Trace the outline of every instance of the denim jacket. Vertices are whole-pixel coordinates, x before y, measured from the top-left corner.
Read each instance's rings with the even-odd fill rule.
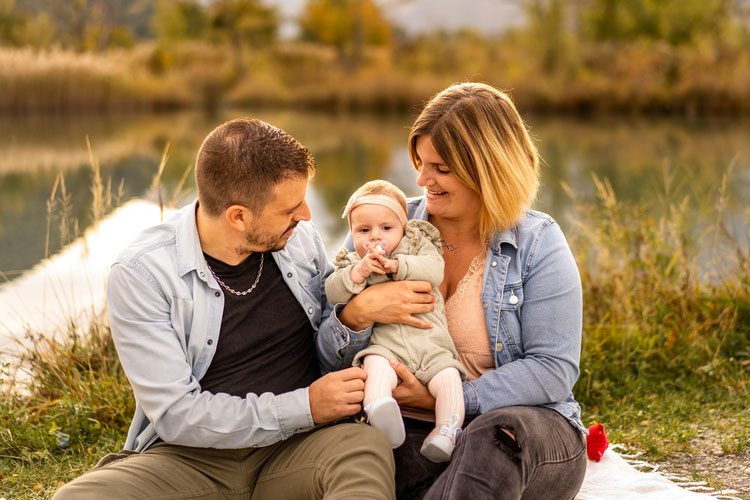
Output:
[[[169,443],[195,447],[236,448],[266,446],[313,427],[307,387],[276,395],[269,393],[240,397],[202,392],[199,382],[209,367],[217,346],[224,304],[224,293],[209,271],[202,252],[196,226],[196,201],[181,210],[167,222],[146,230],[118,257],[111,270],[107,292],[112,333],[121,363],[132,386],[136,402],[135,413],[124,448],[143,452],[158,437]],[[354,355],[368,343],[371,329],[355,332],[342,325],[326,299],[324,281],[333,269],[327,258],[321,238],[310,222],[300,222],[283,250],[272,254],[290,289],[303,308],[316,332],[316,349],[323,373],[350,365]]]
[[[562,231],[553,219],[544,213],[528,210],[514,228],[495,234],[491,241],[485,263],[482,297],[490,348],[495,360],[496,369],[484,374],[478,379],[464,382],[464,399],[467,416],[475,416],[497,408],[519,405],[542,405],[557,411],[583,432],[587,432],[580,420],[580,408],[571,391],[579,375],[582,326],[582,295],[580,278],[577,267]],[[427,220],[424,196],[408,200],[408,218]]]

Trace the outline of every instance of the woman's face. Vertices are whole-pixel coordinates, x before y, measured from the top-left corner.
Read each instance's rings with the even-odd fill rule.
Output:
[[[416,146],[418,175],[417,184],[425,189],[426,201],[426,211],[434,217],[452,219],[476,218],[478,220],[481,207],[481,201],[479,195],[461,182],[452,172],[435,150],[432,144],[430,136],[425,135],[417,137]]]

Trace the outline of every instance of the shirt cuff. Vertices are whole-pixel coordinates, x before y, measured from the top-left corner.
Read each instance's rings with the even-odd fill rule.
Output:
[[[331,313],[333,323],[332,326],[335,333],[335,337],[337,345],[337,350],[341,350],[350,345],[357,346],[366,347],[369,342],[370,334],[371,336],[372,326],[366,328],[362,330],[358,331],[353,330],[344,325],[338,318],[338,312],[347,304],[341,303],[335,305]]]
[[[463,383],[464,404],[465,408],[465,413],[467,417],[471,417],[475,416],[479,414],[479,406],[478,395],[477,391],[475,387],[472,383],[467,381]]]
[[[314,424],[311,413],[309,398],[309,388],[302,388],[275,396],[276,408],[279,422],[280,432],[284,440],[296,433],[305,431],[313,428]]]

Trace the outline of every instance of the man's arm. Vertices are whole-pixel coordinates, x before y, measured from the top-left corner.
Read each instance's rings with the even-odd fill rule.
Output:
[[[220,393],[215,395],[201,390],[199,382],[192,373],[189,356],[198,356],[202,350],[191,352],[196,347],[187,345],[189,336],[176,332],[171,315],[170,298],[160,290],[155,280],[142,271],[117,263],[112,269],[109,279],[108,296],[112,333],[121,363],[132,386],[135,397],[158,434],[164,441],[185,446],[227,448],[266,446],[313,427],[308,387],[277,395],[266,393],[260,395],[250,394],[243,398]]]

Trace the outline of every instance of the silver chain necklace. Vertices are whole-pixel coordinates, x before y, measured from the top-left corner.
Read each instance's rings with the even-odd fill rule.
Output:
[[[458,243],[454,244],[449,243],[444,239],[440,240],[443,247],[448,251],[455,251],[457,248],[473,238],[477,233],[473,233],[468,237]]]
[[[258,273],[254,282],[250,288],[244,291],[240,292],[235,290],[227,285],[219,278],[211,267],[206,261],[206,263],[211,273],[218,283],[225,289],[229,292],[235,295],[240,296],[244,296],[252,292],[256,287],[258,283],[262,273],[264,261],[264,253],[261,254],[261,259]]]

